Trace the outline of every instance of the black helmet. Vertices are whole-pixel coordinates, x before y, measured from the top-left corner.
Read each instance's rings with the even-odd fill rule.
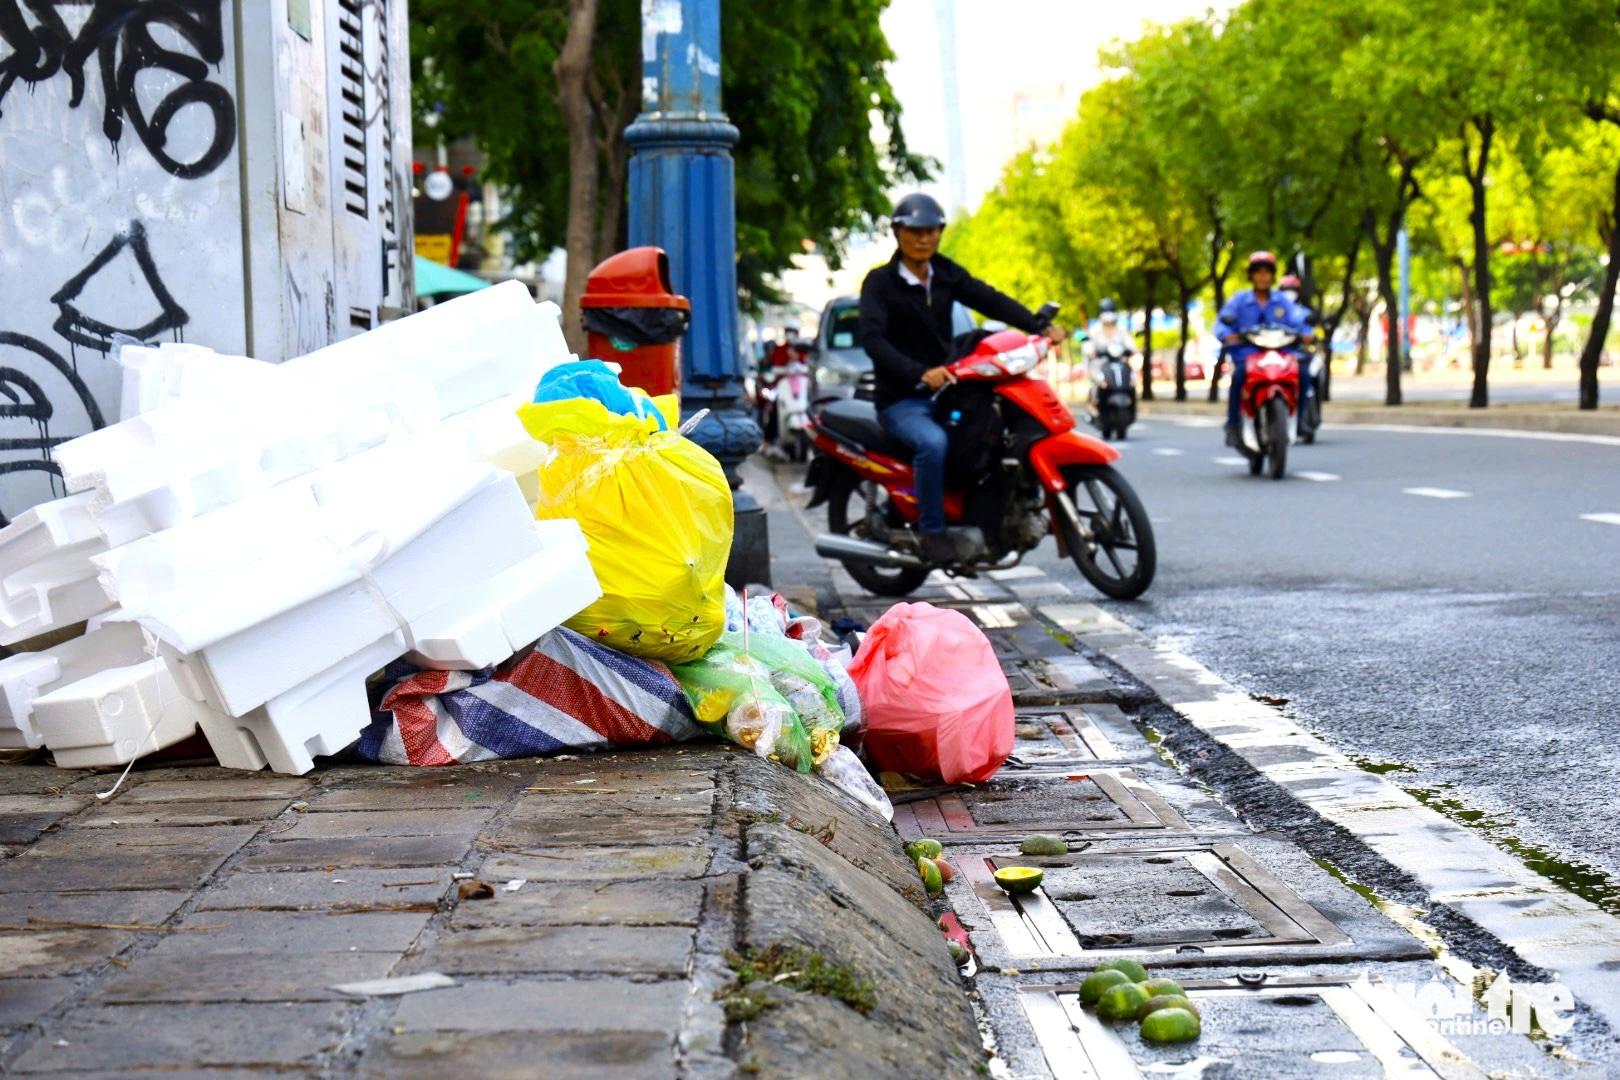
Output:
[[[1117,313],[1117,306],[1114,300],[1110,298],[1104,298],[1099,305],[1099,314],[1112,313]]]
[[[915,192],[904,197],[896,205],[891,215],[891,225],[915,228],[944,227],[946,223],[945,212],[939,203],[931,196],[921,192]]]

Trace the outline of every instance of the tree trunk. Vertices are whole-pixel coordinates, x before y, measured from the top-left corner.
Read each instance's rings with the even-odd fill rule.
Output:
[[[559,90],[559,102],[569,142],[569,173],[568,214],[565,238],[567,260],[563,309],[565,334],[572,350],[584,355],[586,348],[580,301],[587,277],[594,264],[599,192],[599,161],[595,119],[587,87],[597,12],[597,0],[569,0],[567,37],[553,67]]]
[[[1579,407],[1584,410],[1596,409],[1599,401],[1598,367],[1607,339],[1614,306],[1616,285],[1620,280],[1620,168],[1616,173],[1607,247],[1608,259],[1604,272],[1590,333],[1579,358]]]
[[[1333,339],[1345,316],[1352,306],[1355,272],[1363,239],[1358,235],[1346,258],[1345,271],[1341,285],[1340,302],[1336,312],[1322,321],[1322,340],[1320,344],[1324,364],[1323,373],[1322,402],[1331,402],[1332,370],[1332,345]]]
[[[1555,303],[1551,314],[1544,314],[1545,330],[1543,345],[1543,370],[1549,370],[1553,369],[1556,329],[1561,321],[1562,309],[1562,297],[1554,292]]]
[[[1364,374],[1369,360],[1371,305],[1366,303],[1358,305],[1358,322],[1357,357],[1354,374],[1360,376]]]
[[[1486,408],[1489,403],[1487,376],[1491,355],[1493,320],[1491,289],[1490,243],[1487,228],[1487,184],[1491,146],[1495,129],[1493,117],[1487,114],[1473,118],[1472,123],[1479,136],[1478,151],[1471,162],[1466,136],[1463,141],[1463,158],[1472,193],[1471,221],[1474,245],[1474,266],[1475,320],[1473,338],[1473,384],[1469,408]]]
[[[621,94],[615,112],[608,115],[612,130],[603,133],[603,178],[601,186],[601,207],[596,246],[596,261],[601,261],[622,248],[627,220],[627,180],[630,149],[622,134],[634,120],[640,107],[640,100],[634,92],[626,91]]]
[[[1175,362],[1175,400],[1182,402],[1187,401],[1185,354],[1189,343],[1190,333],[1190,304],[1192,297],[1191,291],[1183,284],[1178,282],[1178,290],[1180,310],[1180,335]]]
[[[1155,305],[1155,297],[1157,282],[1157,273],[1149,270],[1145,275],[1145,294],[1142,376],[1142,398],[1145,402],[1154,400],[1152,378],[1153,342],[1152,315]]]
[[[1397,228],[1391,228],[1387,244],[1372,236],[1378,274],[1378,291],[1385,307],[1387,327],[1386,394],[1385,404],[1389,406],[1402,405],[1401,377],[1402,363],[1401,343],[1403,330],[1394,280],[1394,263]]]

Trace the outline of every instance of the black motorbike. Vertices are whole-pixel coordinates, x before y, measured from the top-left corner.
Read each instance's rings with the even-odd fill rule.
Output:
[[[1134,375],[1130,360],[1135,350],[1123,341],[1114,340],[1097,346],[1101,361],[1091,388],[1092,422],[1099,430],[1104,439],[1126,439],[1128,428],[1136,420],[1137,398]]]

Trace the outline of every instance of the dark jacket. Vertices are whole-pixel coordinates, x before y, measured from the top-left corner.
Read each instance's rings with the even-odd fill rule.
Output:
[[[1039,329],[1035,315],[1021,304],[973,276],[957,264],[941,255],[933,256],[929,289],[910,284],[901,277],[898,250],[888,264],[873,269],[863,281],[860,304],[862,345],[873,361],[876,381],[875,403],[879,410],[904,398],[926,396],[930,392],[916,388],[925,372],[957,358],[952,355],[952,304],[959,301],[976,312],[1032,333]]]

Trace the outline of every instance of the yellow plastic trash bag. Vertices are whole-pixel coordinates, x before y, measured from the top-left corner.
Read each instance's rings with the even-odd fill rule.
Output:
[[[531,436],[552,446],[556,454],[538,470],[538,519],[576,518],[589,543],[589,558],[605,595],[565,623],[570,628],[622,652],[671,664],[691,662],[704,654],[723,632],[725,620],[724,573],[734,535],[731,491],[719,463],[708,452],[675,431],[658,431],[656,420],[613,413],[594,399],[570,399],[520,406],[518,415]]]

